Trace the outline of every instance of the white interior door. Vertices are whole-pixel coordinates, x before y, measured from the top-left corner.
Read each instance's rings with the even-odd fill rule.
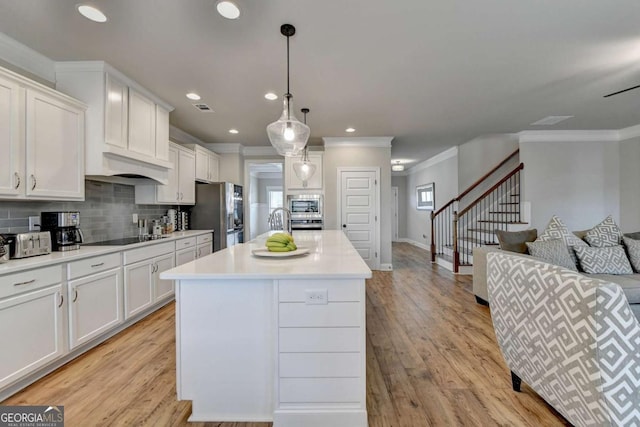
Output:
[[[371,269],[379,269],[378,226],[378,203],[379,195],[377,182],[379,173],[375,168],[369,169],[348,169],[339,170],[340,194],[339,206],[341,225],[343,230],[363,259]]]

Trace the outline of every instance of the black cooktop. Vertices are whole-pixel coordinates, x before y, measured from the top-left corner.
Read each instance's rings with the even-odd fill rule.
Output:
[[[150,240],[137,237],[131,237],[129,238],[124,238],[105,241],[88,243],[84,244],[87,246],[116,246],[133,244],[138,243]]]

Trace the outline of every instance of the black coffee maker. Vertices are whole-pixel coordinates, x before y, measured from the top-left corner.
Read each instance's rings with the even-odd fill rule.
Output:
[[[40,227],[41,231],[49,231],[51,235],[52,247],[52,251],[65,251],[79,249],[81,243],[83,243],[83,236],[82,231],[78,228],[80,224],[80,217],[79,212],[41,212],[41,218]]]

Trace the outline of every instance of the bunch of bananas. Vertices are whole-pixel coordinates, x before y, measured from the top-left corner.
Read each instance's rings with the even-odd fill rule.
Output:
[[[271,252],[285,252],[296,251],[297,247],[292,236],[286,233],[276,233],[267,238],[266,245],[267,249]]]

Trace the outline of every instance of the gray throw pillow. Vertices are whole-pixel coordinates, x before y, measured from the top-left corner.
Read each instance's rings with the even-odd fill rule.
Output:
[[[500,249],[513,252],[525,254],[528,253],[526,243],[535,241],[537,237],[537,229],[532,229],[528,230],[518,231],[513,232],[500,230],[495,230],[495,233],[498,239],[500,245]]]
[[[585,242],[569,231],[568,227],[564,223],[560,218],[553,214],[552,218],[543,232],[538,237],[536,241],[546,241],[558,239],[564,241],[574,266],[576,265],[577,261],[572,248],[579,246],[588,246],[586,242]]]
[[[622,237],[622,233],[610,214],[607,218],[587,232],[583,239],[592,247],[602,247],[617,246],[621,244]]]
[[[635,272],[640,272],[640,241],[632,238],[627,237],[623,237],[624,244],[627,250],[630,262]]]
[[[575,247],[574,249],[580,263],[580,265],[584,272],[590,274],[609,274],[614,275],[633,274],[633,271],[625,252],[624,248],[620,245],[616,246],[602,247]]]
[[[525,243],[528,248],[529,253],[534,257],[538,258],[546,262],[572,270],[577,271],[576,266],[569,253],[569,249],[564,241],[560,239],[552,239],[554,240],[527,242]]]
[[[637,232],[627,233],[624,234],[624,236],[629,238],[632,239],[636,240],[640,240],[640,231]]]

